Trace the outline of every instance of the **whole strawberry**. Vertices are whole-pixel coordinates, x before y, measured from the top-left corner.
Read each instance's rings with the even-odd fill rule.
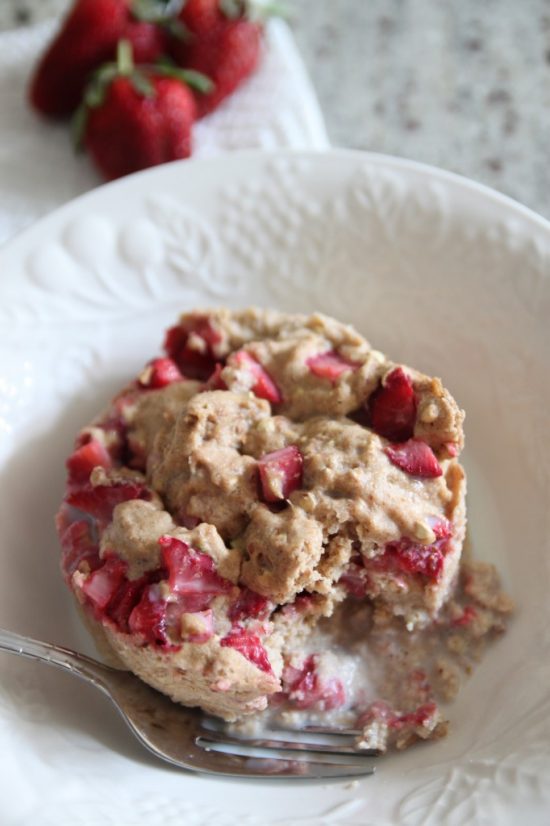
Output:
[[[43,114],[52,117],[69,116],[81,102],[83,92],[92,72],[105,62],[116,58],[117,43],[123,38],[132,44],[136,63],[152,63],[164,52],[167,41],[167,28],[159,23],[164,21],[162,14],[163,4],[156,0],[76,0],[59,33],[43,56],[36,69],[30,85],[29,96],[32,106]]]
[[[186,83],[192,83],[208,90],[210,86],[207,79],[195,73],[166,67],[134,67],[130,44],[126,41],[120,41],[116,64],[107,64],[98,71],[86,91],[83,104],[75,115],[75,128],[79,142],[86,148],[104,177],[110,180],[165,162],[188,157],[191,153],[191,130],[196,117],[195,97]]]
[[[214,83],[213,91],[197,98],[197,108],[199,116],[205,115],[213,110],[245,80],[254,72],[260,59],[262,26],[247,17],[248,5],[238,0],[186,0],[178,18],[184,29],[185,36],[170,38],[170,53],[178,65],[198,71],[208,76]]]

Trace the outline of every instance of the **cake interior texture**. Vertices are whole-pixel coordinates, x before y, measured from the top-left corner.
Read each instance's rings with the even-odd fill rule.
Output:
[[[153,359],[79,435],[69,459],[66,494],[57,517],[63,574],[99,647],[110,659],[181,704],[198,707],[248,730],[273,719],[299,724],[307,718],[355,726],[360,746],[381,751],[444,735],[447,729],[444,710],[490,639],[503,631],[512,606],[492,565],[472,561],[464,551],[466,479],[461,463],[464,413],[440,381],[385,357],[349,326],[322,315],[292,315],[252,308],[244,310],[210,309],[185,313],[165,335],[164,355]]]

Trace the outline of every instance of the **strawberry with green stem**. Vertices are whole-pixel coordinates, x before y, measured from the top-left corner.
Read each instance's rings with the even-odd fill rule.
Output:
[[[183,35],[169,38],[171,55],[178,65],[200,71],[212,79],[214,87],[210,93],[197,98],[197,110],[200,117],[212,111],[253,73],[259,62],[261,52],[262,26],[260,14],[270,14],[280,10],[266,4],[256,6],[249,0],[187,0],[177,18],[183,27]]]
[[[74,118],[75,139],[78,145],[84,146],[105,178],[109,180],[152,166],[189,156],[191,152],[191,133],[196,114],[195,100],[190,87],[207,94],[212,88],[211,82],[198,72],[160,65],[135,67],[129,41],[121,41],[118,46],[116,63],[108,63],[98,69],[85,92],[83,101]]]
[[[123,38],[132,44],[135,61],[139,63],[153,63],[163,54],[167,46],[168,33],[178,36],[182,25],[175,19],[170,6],[161,0],[76,0],[56,37],[40,60],[31,81],[29,96],[32,106],[41,113],[50,117],[64,117],[70,115],[80,104],[85,87],[94,71],[105,62],[115,59],[118,42]]]

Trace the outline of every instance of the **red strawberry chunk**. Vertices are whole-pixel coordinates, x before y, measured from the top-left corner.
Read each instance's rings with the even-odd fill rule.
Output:
[[[228,361],[230,364],[234,365],[242,372],[249,374],[251,379],[250,388],[257,397],[264,399],[274,404],[282,402],[282,396],[278,388],[273,380],[264,368],[251,354],[244,350],[239,350],[231,355]]]
[[[351,370],[356,370],[360,364],[347,359],[334,350],[332,350],[318,354],[307,359],[306,364],[313,374],[321,378],[325,378],[335,383],[342,374]]]
[[[122,502],[134,499],[150,500],[150,492],[141,482],[126,481],[115,483],[111,485],[98,485],[94,487],[90,484],[86,484],[77,489],[69,492],[66,499],[67,503],[105,523],[110,521],[115,507]]]
[[[428,517],[427,521],[434,533],[437,540],[446,539],[450,538],[453,534],[453,524],[445,518],[441,517]]]
[[[423,727],[431,723],[438,711],[436,704],[432,702],[420,706],[412,712],[401,714],[394,714],[389,721],[390,728],[398,730],[408,727]]]
[[[153,584],[146,587],[143,592],[140,600],[130,613],[128,623],[130,633],[142,636],[147,643],[165,648],[171,647],[167,632],[167,602],[161,597],[158,585]]]
[[[254,665],[266,673],[273,673],[267,653],[258,636],[245,630],[242,626],[236,625],[231,630],[220,642],[221,647],[230,647],[235,649]]]
[[[468,604],[464,606],[462,614],[456,619],[452,621],[451,625],[458,627],[463,627],[469,625],[477,616],[477,611],[474,605]]]
[[[384,451],[393,464],[408,474],[424,478],[435,478],[441,476],[443,471],[435,455],[432,450],[426,443],[419,439],[412,438],[407,441],[399,444],[388,445]]]
[[[112,466],[112,460],[107,448],[98,440],[93,438],[88,441],[77,448],[67,460],[66,465],[69,472],[69,484],[78,484],[88,482],[90,475],[94,468],[99,466],[108,469]]]
[[[399,540],[387,543],[385,547],[385,558],[393,559],[401,569],[408,573],[421,574],[433,580],[437,580],[443,569],[445,555],[443,543],[438,542],[432,545],[423,545],[414,543],[406,537]]]
[[[171,358],[158,358],[151,361],[146,367],[139,377],[139,384],[143,387],[154,389],[159,389],[167,386],[172,383],[182,381],[183,377],[176,363]]]
[[[217,573],[213,559],[208,555],[190,547],[187,543],[170,536],[163,536],[158,540],[162,550],[163,562],[168,571],[168,583],[171,591],[182,598],[178,602],[185,612],[193,613],[203,611],[209,607],[215,596],[228,594],[233,588],[232,583],[222,577]]]
[[[94,606],[97,609],[102,610],[106,608],[117,592],[125,577],[127,566],[126,562],[117,557],[111,557],[106,560],[102,566],[90,574],[82,585],[82,591]]]
[[[131,612],[141,599],[142,593],[148,582],[148,578],[141,578],[137,580],[124,580],[119,587],[117,592],[111,601],[107,611],[107,615],[121,632],[125,633],[129,633],[129,626],[128,622]]]
[[[301,452],[294,444],[265,455],[258,461],[258,466],[263,498],[265,502],[273,503],[288,499],[292,492],[301,486],[303,473],[303,458]]]
[[[169,329],[166,334],[164,347],[169,357],[176,362],[183,375],[189,378],[205,381],[214,373],[219,359],[215,351],[222,340],[222,336],[214,327],[208,317],[199,315],[185,319],[183,323]]]
[[[372,429],[379,435],[396,442],[406,441],[413,436],[416,414],[416,399],[412,382],[410,378],[401,367],[396,367],[386,375],[382,385],[369,400],[368,404]]]
[[[214,370],[212,374],[205,383],[203,387],[203,391],[226,390],[228,389],[226,384],[222,377],[223,364],[217,363]]]
[[[317,669],[317,659],[315,655],[309,655],[300,669],[286,666],[283,676],[283,684],[289,700],[296,709],[316,709],[326,711],[337,708],[343,705],[346,699],[344,686],[338,676],[323,680],[320,676]]]
[[[61,565],[66,578],[70,579],[75,571],[80,569],[84,564],[92,571],[101,565],[98,545],[92,534],[92,527],[87,519],[73,522],[62,530],[61,516],[58,520],[58,529],[60,533],[62,550]]]
[[[368,583],[368,575],[362,563],[351,562],[346,570],[337,582],[344,586],[349,594],[354,597],[360,599],[365,597]]]
[[[451,442],[445,442],[444,446],[448,452],[449,456],[454,457],[458,456],[459,450],[459,448],[456,442],[449,441]]]
[[[230,607],[228,613],[229,619],[233,622],[238,622],[250,618],[265,620],[270,614],[274,607],[273,603],[261,595],[246,587],[242,587],[236,600]]]

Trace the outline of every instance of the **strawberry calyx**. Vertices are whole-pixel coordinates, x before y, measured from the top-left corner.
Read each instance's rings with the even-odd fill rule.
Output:
[[[219,8],[223,15],[230,20],[236,20],[244,18],[255,22],[265,20],[266,18],[274,16],[285,17],[289,17],[289,10],[286,4],[280,2],[268,0],[219,0]]]
[[[209,94],[214,88],[213,82],[203,73],[190,69],[183,69],[173,64],[168,60],[163,60],[153,65],[141,65],[137,68],[134,62],[132,46],[129,40],[118,41],[116,61],[103,64],[92,74],[91,79],[85,90],[81,104],[74,113],[72,124],[73,143],[77,149],[82,147],[90,110],[101,107],[105,102],[109,87],[117,78],[127,78],[137,93],[144,98],[151,98],[155,96],[155,88],[151,79],[156,76],[172,78],[203,94]]]

